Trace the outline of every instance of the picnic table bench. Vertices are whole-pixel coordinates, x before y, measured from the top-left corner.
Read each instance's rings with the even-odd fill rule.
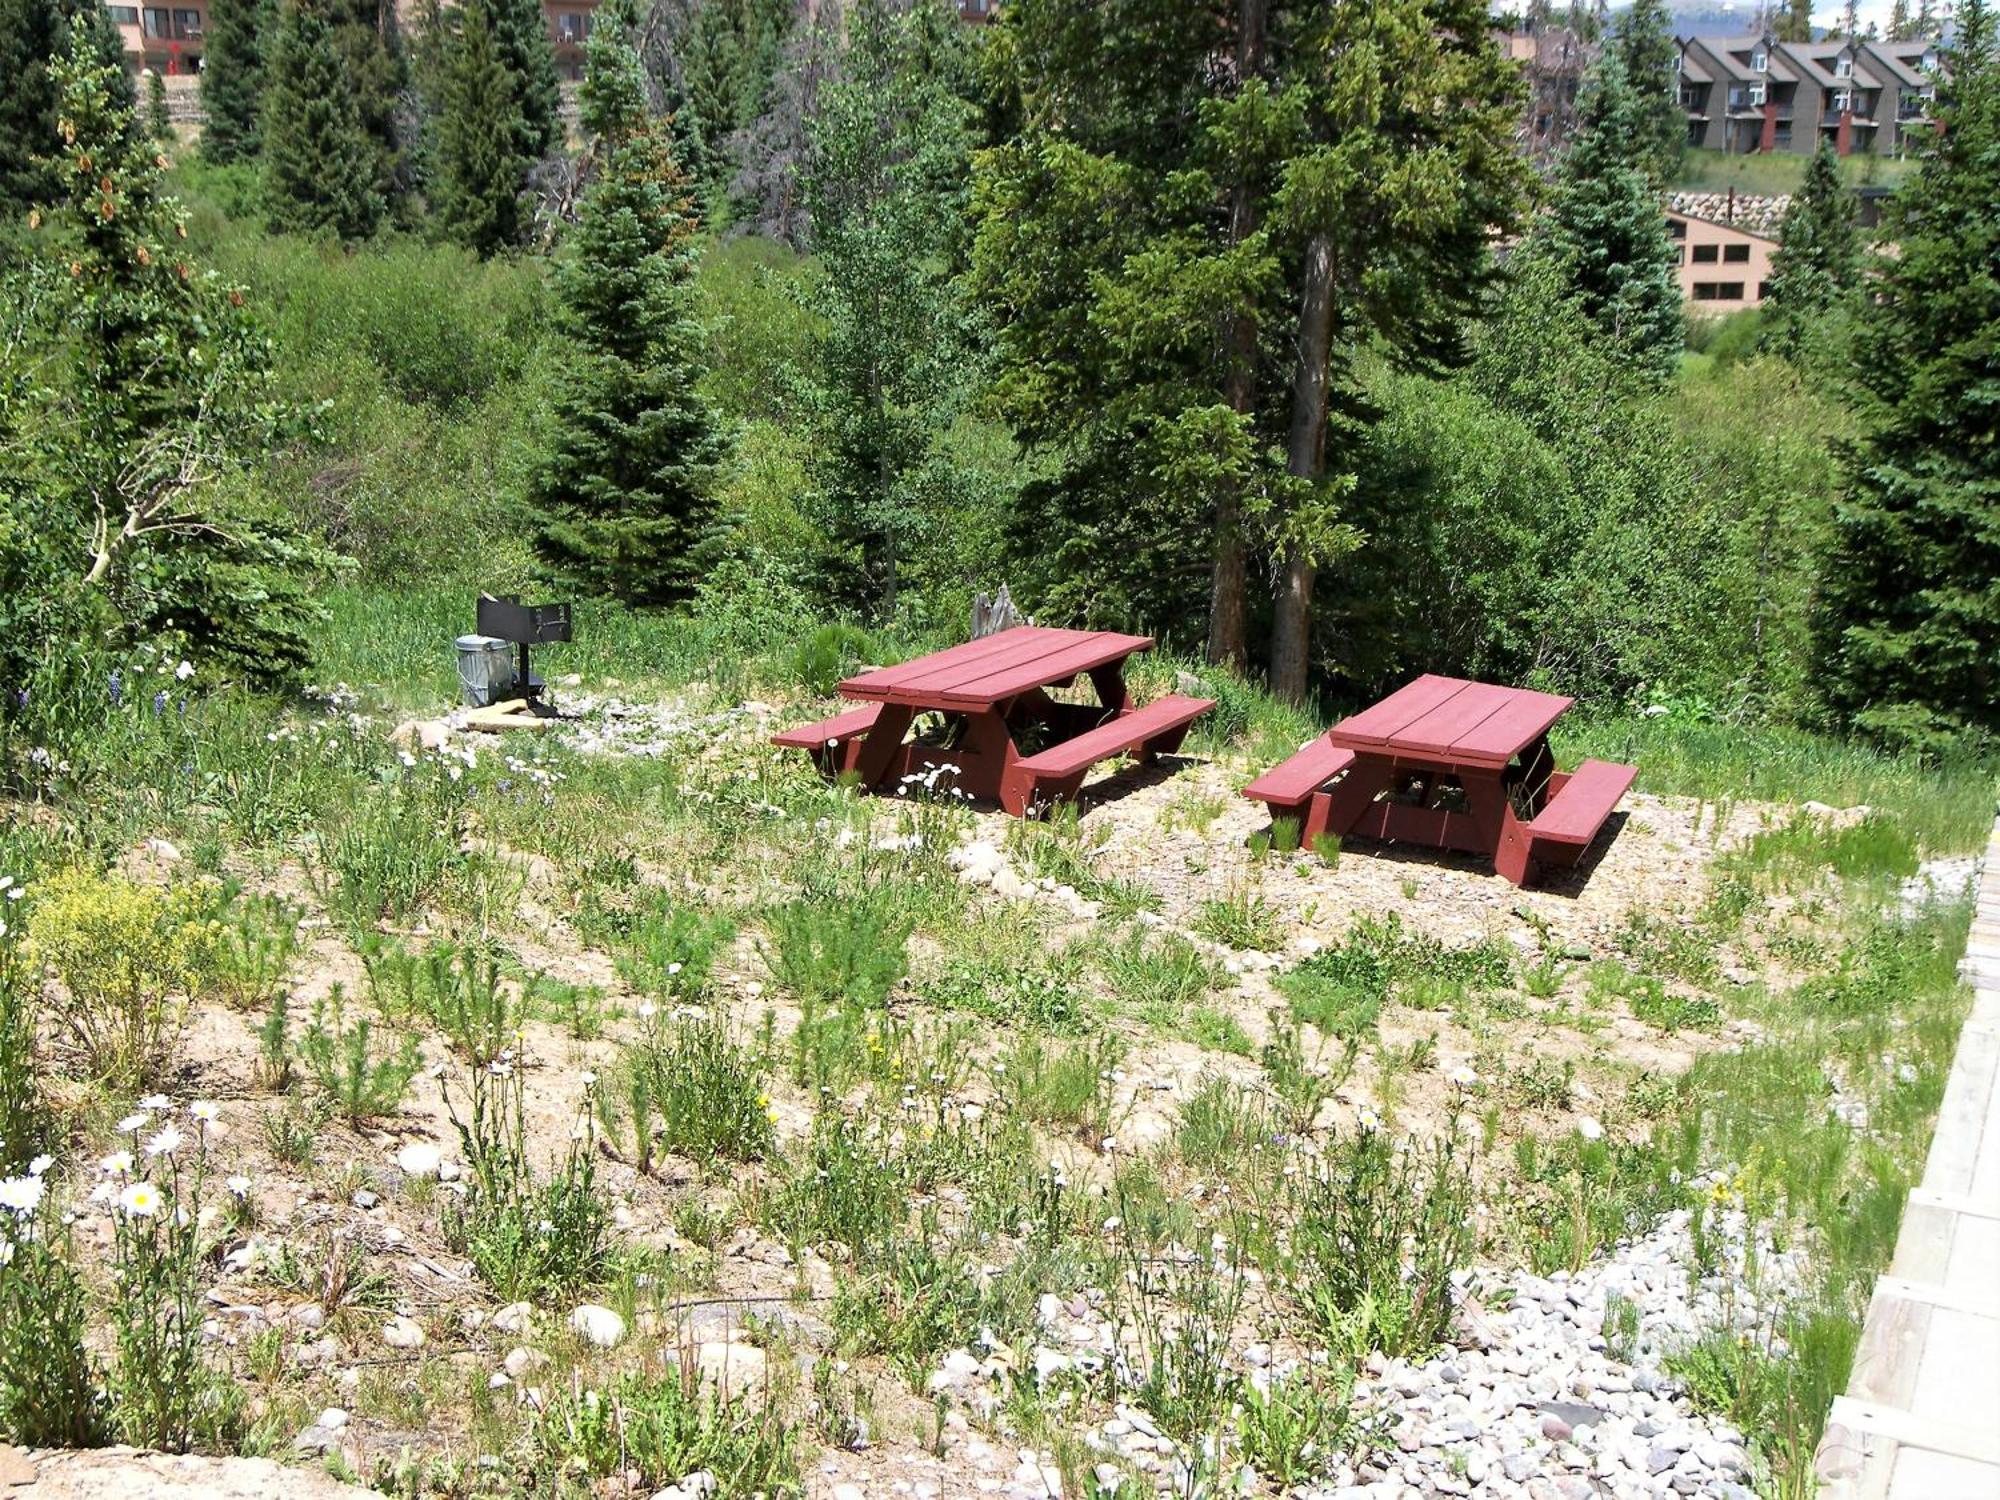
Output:
[[[1265,802],[1275,817],[1297,820],[1302,844],[1327,834],[1406,842],[1491,856],[1497,872],[1521,886],[1548,869],[1575,865],[1597,837],[1636,774],[1633,767],[1589,759],[1567,774],[1556,768],[1547,732],[1574,700],[1563,696],[1425,674],[1373,706],[1348,718],[1246,787],[1245,796]]]
[[[1014,816],[1077,796],[1093,764],[1127,752],[1142,762],[1178,749],[1188,728],[1214,701],[1174,694],[1137,707],[1123,681],[1123,665],[1130,656],[1153,645],[1148,637],[1021,625],[893,667],[864,673],[839,683],[840,694],[865,706],[772,736],[772,744],[808,751],[828,775],[854,774],[862,785],[879,790],[946,766],[956,773],[955,787],[971,796],[997,801]],[[1081,678],[1091,681],[1098,705],[1062,702],[1049,695]],[[911,740],[911,728],[924,714],[942,717],[935,729]]]

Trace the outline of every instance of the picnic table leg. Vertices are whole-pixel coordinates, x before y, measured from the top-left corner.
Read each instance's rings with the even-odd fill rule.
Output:
[[[915,716],[915,710],[905,705],[884,703],[874,724],[854,750],[851,759],[844,768],[857,772],[861,785],[878,789],[890,773],[905,736]]]
[[[1506,828],[1513,815],[1502,773],[1496,772],[1486,775],[1461,775],[1461,783],[1465,792],[1468,810],[1465,816],[1471,820],[1481,846],[1492,853],[1498,873],[1507,874],[1500,867],[1500,857],[1506,842]],[[1523,883],[1519,877],[1508,875],[1515,884]],[[1515,861],[1510,853],[1509,864]]]
[[[1340,837],[1348,836],[1374,804],[1376,796],[1387,786],[1393,773],[1393,766],[1388,760],[1365,754],[1358,754],[1341,782],[1322,793],[1328,800],[1323,825],[1317,832],[1330,832]]]
[[[1124,714],[1132,708],[1130,692],[1123,680],[1122,662],[1116,662],[1094,669],[1088,674],[1099,699],[1104,708],[1114,714]]]

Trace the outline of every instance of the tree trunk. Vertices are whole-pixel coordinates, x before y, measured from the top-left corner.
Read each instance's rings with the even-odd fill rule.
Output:
[[[1323,473],[1335,276],[1331,236],[1324,232],[1313,234],[1306,247],[1287,469],[1294,478],[1316,482]],[[1282,561],[1275,605],[1270,674],[1272,692],[1286,702],[1299,703],[1305,698],[1310,655],[1311,600],[1318,569],[1306,552],[1293,542]]]
[[[1208,660],[1241,671],[1247,666],[1246,563],[1241,490],[1237,483],[1224,483],[1217,498]],[[1229,320],[1224,355],[1228,363],[1225,394],[1233,412],[1251,413],[1256,399],[1257,309],[1242,308]],[[1267,0],[1240,0],[1236,63],[1238,88],[1246,86],[1262,65]],[[1239,180],[1231,191],[1230,244],[1238,246],[1257,231],[1258,209],[1249,181]]]

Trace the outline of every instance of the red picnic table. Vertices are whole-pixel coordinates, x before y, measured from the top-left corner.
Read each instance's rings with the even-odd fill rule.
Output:
[[[1245,796],[1268,803],[1275,817],[1296,818],[1305,844],[1325,833],[1401,842],[1491,856],[1499,873],[1520,886],[1543,868],[1574,865],[1591,843],[1636,775],[1634,767],[1587,759],[1569,774],[1556,769],[1547,732],[1574,701],[1565,696],[1425,674],[1371,707],[1340,722],[1304,749],[1245,788]]]
[[[859,709],[773,736],[772,744],[810,751],[828,774],[854,773],[862,785],[878,789],[943,766],[957,770],[956,787],[972,797],[996,800],[1014,816],[1076,795],[1092,764],[1127,751],[1142,761],[1178,749],[1189,724],[1214,702],[1174,694],[1135,708],[1122,676],[1125,660],[1154,644],[1149,637],[1022,625],[895,666],[862,674],[839,683],[840,696],[867,703]],[[1091,680],[1099,705],[1068,704],[1050,697],[1048,689],[1070,686],[1081,676]],[[920,715],[942,716],[915,739],[906,738]]]

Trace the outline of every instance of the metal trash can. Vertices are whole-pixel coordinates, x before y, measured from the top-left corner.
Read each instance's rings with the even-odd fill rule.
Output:
[[[512,646],[509,642],[485,635],[471,634],[456,638],[458,671],[467,702],[482,708],[515,696],[517,676]]]

